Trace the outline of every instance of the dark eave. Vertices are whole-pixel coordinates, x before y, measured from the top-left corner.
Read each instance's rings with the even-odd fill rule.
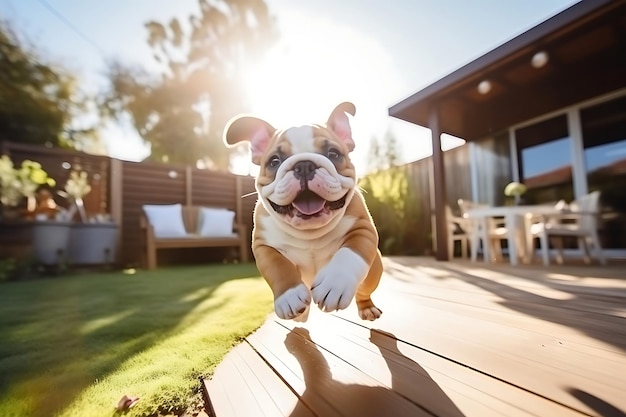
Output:
[[[626,0],[583,0],[505,43],[393,106],[389,110],[390,116],[423,126],[428,127],[431,110],[437,108],[441,131],[470,140],[474,140],[537,116],[613,91],[626,87]],[[539,51],[546,51],[549,56],[548,64],[541,68],[533,68],[530,63],[532,56]],[[486,94],[480,94],[477,90],[478,83],[489,79],[493,88]]]

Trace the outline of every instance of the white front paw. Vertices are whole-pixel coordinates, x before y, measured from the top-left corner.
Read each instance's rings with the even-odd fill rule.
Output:
[[[275,299],[274,303],[275,313],[282,319],[292,319],[305,312],[311,300],[311,294],[305,284],[301,284],[288,290]]]
[[[358,286],[365,276],[367,272],[368,266],[362,258],[350,249],[346,248],[341,248],[333,257],[329,263],[319,271],[312,285],[312,296],[314,301],[322,311],[333,311],[347,308],[351,302],[356,292]]]

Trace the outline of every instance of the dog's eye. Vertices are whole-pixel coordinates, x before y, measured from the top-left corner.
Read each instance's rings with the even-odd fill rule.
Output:
[[[267,164],[268,167],[271,168],[277,168],[280,166],[281,162],[281,160],[279,156],[277,155],[275,155],[271,157]]]
[[[332,148],[328,150],[328,152],[327,157],[331,160],[335,161],[340,159],[342,155],[339,150],[335,149],[336,148]]]

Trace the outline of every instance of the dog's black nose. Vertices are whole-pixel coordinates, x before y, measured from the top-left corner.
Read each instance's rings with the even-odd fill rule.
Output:
[[[312,180],[315,174],[317,167],[312,161],[308,161],[304,160],[306,161],[301,161],[297,162],[294,166],[294,174],[295,178],[304,181],[308,181]]]

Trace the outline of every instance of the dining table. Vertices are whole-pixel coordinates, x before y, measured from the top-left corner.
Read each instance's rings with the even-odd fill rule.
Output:
[[[490,219],[500,219],[505,227],[510,265],[518,265],[520,260],[525,263],[529,263],[532,259],[533,251],[531,229],[532,221],[539,216],[557,215],[567,211],[561,204],[553,204],[526,205],[480,206],[469,209],[462,215],[473,223],[472,233],[479,233],[479,230],[487,230]],[[490,245],[483,241],[483,257],[486,263],[491,261]],[[476,252],[476,247],[471,250]],[[478,238],[472,241],[477,242]]]

